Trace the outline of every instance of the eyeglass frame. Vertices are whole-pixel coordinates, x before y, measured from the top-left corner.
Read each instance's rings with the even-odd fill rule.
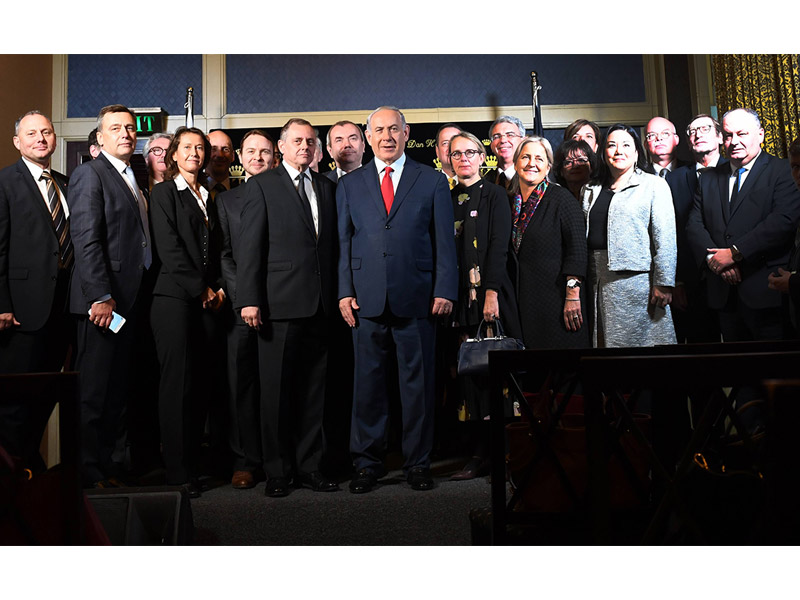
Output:
[[[469,160],[473,159],[477,155],[484,154],[484,152],[480,150],[470,148],[463,151],[458,150],[449,153],[450,158],[457,160],[461,160],[460,159],[462,155],[466,155]]]
[[[672,136],[677,136],[677,132],[668,130],[663,130],[660,132],[649,132],[644,136],[646,141],[651,141],[654,139],[658,141],[664,140]]]

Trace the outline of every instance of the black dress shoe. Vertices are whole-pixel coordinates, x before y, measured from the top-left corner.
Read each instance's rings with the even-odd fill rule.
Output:
[[[376,475],[365,469],[362,469],[358,471],[349,484],[349,488],[352,493],[365,493],[370,492],[373,488],[377,486],[378,478]]]
[[[295,485],[299,487],[307,487],[317,492],[328,492],[337,491],[340,489],[337,483],[329,480],[318,471],[310,473],[303,473],[295,477]]]
[[[269,497],[284,497],[288,495],[290,491],[289,479],[284,477],[273,477],[268,479],[266,484],[265,495]]]
[[[423,467],[414,467],[409,472],[407,481],[414,490],[425,491],[433,489],[434,485],[433,479],[431,475],[430,469]]]

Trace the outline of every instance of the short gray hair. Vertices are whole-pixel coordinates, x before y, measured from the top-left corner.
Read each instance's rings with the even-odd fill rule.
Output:
[[[405,128],[407,125],[405,118],[403,114],[398,107],[391,106],[381,106],[373,111],[368,117],[366,127],[367,127],[367,131],[371,131],[371,120],[374,115],[378,112],[385,110],[390,110],[396,112],[401,118],[403,128]]]
[[[522,121],[516,117],[509,115],[505,115],[499,117],[494,121],[490,127],[489,132],[489,138],[491,139],[493,128],[500,123],[508,123],[513,125],[517,127],[520,133],[521,138],[526,136],[526,130],[524,125]]]
[[[49,121],[52,127],[52,122],[49,117],[48,117],[38,110],[31,110],[18,118],[15,122],[14,128],[15,132],[14,135],[17,136],[19,135],[19,127],[21,122],[25,117],[33,115],[41,115]]]
[[[725,118],[730,114],[737,111],[743,111],[752,116],[754,119],[758,128],[761,129],[762,127],[759,116],[757,112],[751,108],[745,107],[740,107],[729,110],[724,113],[722,120],[724,122]]]
[[[142,153],[143,157],[147,157],[149,151],[152,143],[153,142],[158,139],[168,139],[171,143],[173,136],[172,134],[164,133],[158,132],[160,133],[155,133],[148,138],[143,148]]]

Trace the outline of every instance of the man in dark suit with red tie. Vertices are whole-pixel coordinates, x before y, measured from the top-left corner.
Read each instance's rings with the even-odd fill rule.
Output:
[[[16,121],[13,141],[21,156],[20,160],[0,172],[0,373],[58,372],[63,366],[72,336],[71,320],[66,311],[67,292],[74,255],[69,229],[69,211],[66,199],[68,179],[50,168],[50,159],[56,148],[56,137],[51,121],[38,111],[31,111]],[[23,401],[0,406],[0,443],[12,454],[22,456],[27,466],[39,471],[44,465],[37,450],[50,412],[37,403]]]
[[[75,250],[75,263],[70,290],[70,311],[77,316],[78,351],[76,361],[80,386],[82,457],[84,484],[104,487],[117,484],[121,459],[113,455],[116,441],[124,435],[126,413],[133,369],[132,356],[138,335],[149,328],[146,313],[150,292],[142,290],[153,260],[146,199],[136,183],[130,161],[136,147],[136,123],[134,113],[121,104],[103,107],[98,116],[98,140],[103,150],[96,159],[78,166],[72,176],[69,199],[72,238]],[[115,333],[109,328],[115,313],[125,318],[127,322]]]
[[[284,159],[280,166],[251,178],[245,186],[245,200],[241,215],[240,238],[234,257],[237,267],[235,308],[240,309],[242,320],[251,327],[258,328],[258,345],[261,392],[261,438],[264,470],[267,476],[266,495],[272,497],[287,496],[292,477],[295,485],[325,492],[339,490],[338,485],[324,477],[319,470],[323,447],[322,428],[330,318],[335,315],[336,215],[333,182],[309,170],[317,145],[317,136],[309,121],[291,118],[282,129],[278,145]]]
[[[380,107],[367,119],[367,137],[376,158],[340,180],[336,191],[339,217],[339,308],[344,319],[353,329],[355,368],[353,408],[350,449],[357,473],[349,485],[352,493],[370,492],[386,472],[383,463],[389,408],[387,384],[390,361],[397,361],[402,409],[404,469],[413,490],[430,490],[434,484],[430,470],[430,456],[433,444],[434,406],[435,318],[450,315],[458,287],[452,204],[446,176],[407,157],[404,152],[410,130],[401,111],[393,107]]]

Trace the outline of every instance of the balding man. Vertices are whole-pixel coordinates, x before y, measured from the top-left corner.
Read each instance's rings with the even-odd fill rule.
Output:
[[[676,150],[680,140],[676,132],[676,128],[672,122],[662,117],[655,117],[648,122],[646,130],[645,139],[652,167],[655,174],[664,177],[669,173],[680,166],[685,166],[683,162],[677,160]]]
[[[38,111],[31,111],[16,121],[13,142],[21,156],[16,163],[0,171],[0,373],[50,372],[62,370],[71,338],[70,321],[65,311],[69,278],[74,262],[74,251],[69,230],[69,208],[66,201],[67,178],[50,168],[50,159],[56,148],[56,136],[51,121]],[[12,454],[23,456],[26,466],[37,471],[44,466],[37,449],[50,411],[39,412],[33,402],[15,405],[3,404],[0,415],[0,443]]]

